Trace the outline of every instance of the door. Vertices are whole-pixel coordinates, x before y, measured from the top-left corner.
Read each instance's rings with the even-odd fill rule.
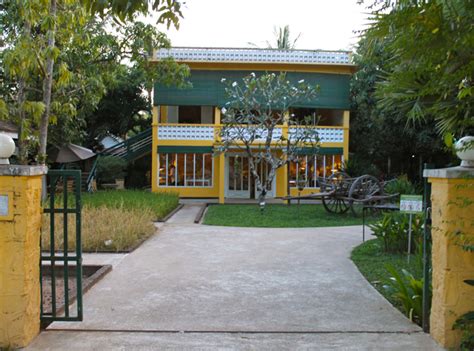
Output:
[[[226,158],[226,197],[231,198],[241,198],[250,199],[250,177],[248,157],[239,155],[228,155]]]
[[[266,182],[267,176],[270,170],[270,166],[265,162],[260,162],[256,164],[257,170],[257,172],[263,185]],[[276,175],[275,175],[270,186],[267,189],[266,197],[269,198],[275,197],[276,189]],[[255,179],[255,197],[258,198],[257,183]]]

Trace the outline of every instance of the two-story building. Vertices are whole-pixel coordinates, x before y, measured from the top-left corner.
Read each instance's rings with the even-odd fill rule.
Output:
[[[291,107],[291,116],[297,120],[309,115],[314,117],[314,126],[318,131],[321,144],[317,154],[310,153],[302,157],[301,161],[279,169],[269,193],[268,197],[282,197],[288,195],[288,183],[292,196],[297,193],[296,185],[303,176],[306,182],[305,194],[319,191],[319,180],[332,174],[348,158],[349,132],[349,90],[350,78],[355,69],[348,52],[292,50],[211,48],[173,48],[155,51],[153,61],[173,57],[177,62],[187,64],[191,70],[190,80],[192,88],[182,89],[156,84],[154,88],[152,166],[152,192],[176,190],[183,198],[216,198],[223,204],[227,198],[251,198],[255,196],[255,183],[251,176],[247,158],[236,150],[218,154],[213,151],[219,140],[219,129],[221,125],[221,109],[227,101],[223,80],[238,81],[252,72],[258,75],[267,72],[287,72],[287,78],[294,83],[302,79],[311,84],[319,84],[320,90],[319,98]],[[293,126],[281,125],[281,133],[291,136]]]

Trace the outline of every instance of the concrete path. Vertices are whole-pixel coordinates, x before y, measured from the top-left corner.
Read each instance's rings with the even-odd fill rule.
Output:
[[[396,310],[366,282],[349,258],[351,249],[361,242],[361,227],[281,229],[218,227],[192,224],[193,214],[199,211],[199,206],[186,206],[161,228],[160,232],[136,250],[123,258],[113,270],[84,297],[84,323],[54,323],[34,341],[28,350],[113,350],[122,349],[145,350],[234,349],[253,350],[338,349],[361,350],[438,350],[436,343]]]

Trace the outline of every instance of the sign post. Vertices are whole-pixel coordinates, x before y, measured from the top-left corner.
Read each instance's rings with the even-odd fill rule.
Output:
[[[418,214],[423,212],[423,197],[420,195],[400,195],[400,212],[403,213],[409,214],[409,220],[408,243],[407,262],[410,263],[410,259],[412,236],[412,222],[413,214]]]

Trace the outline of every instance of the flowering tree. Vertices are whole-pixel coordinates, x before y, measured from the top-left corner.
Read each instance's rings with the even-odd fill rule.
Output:
[[[277,169],[293,161],[297,160],[303,149],[310,147],[316,152],[319,140],[316,128],[310,125],[310,118],[308,117],[295,128],[298,123],[289,113],[289,108],[310,99],[314,99],[318,96],[319,86],[312,86],[301,80],[296,84],[291,84],[284,73],[277,75],[273,73],[264,74],[258,77],[253,73],[243,78],[241,83],[221,81],[226,85],[226,92],[229,99],[222,111],[223,115],[222,123],[223,125],[220,131],[221,143],[218,152],[224,152],[230,149],[237,149],[243,152],[248,159],[250,171],[255,180],[259,203],[264,205],[266,196],[276,174]],[[268,167],[263,167],[265,174],[258,172],[257,167],[263,161]],[[283,125],[288,125],[288,136],[283,131]]]

